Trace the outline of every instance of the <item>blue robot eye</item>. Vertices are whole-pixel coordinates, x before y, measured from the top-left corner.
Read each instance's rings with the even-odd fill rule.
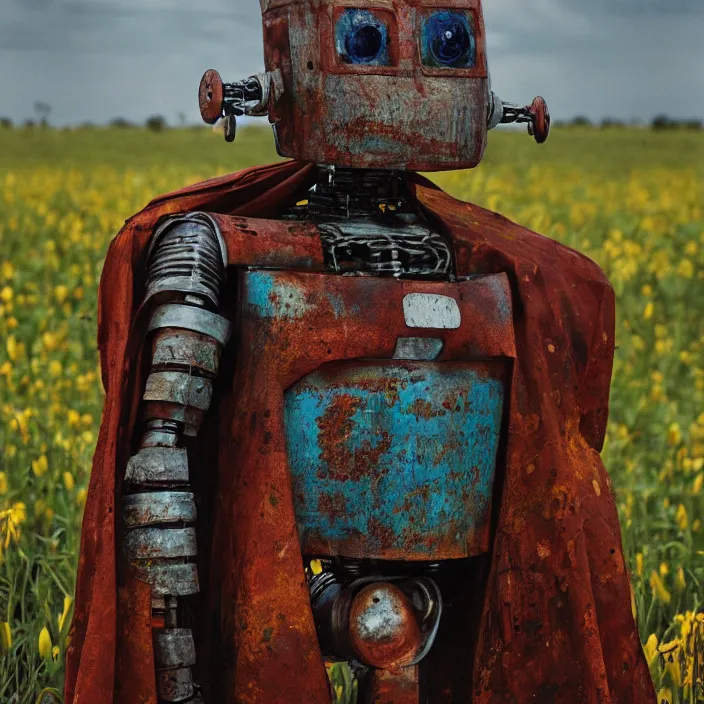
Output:
[[[364,10],[346,9],[338,20],[335,33],[337,53],[345,63],[378,66],[390,65],[388,31],[386,25],[370,12]]]
[[[438,11],[427,17],[422,25],[421,38],[422,59],[424,64],[431,67],[466,68],[474,68],[476,61],[476,42],[468,14],[449,11]]]

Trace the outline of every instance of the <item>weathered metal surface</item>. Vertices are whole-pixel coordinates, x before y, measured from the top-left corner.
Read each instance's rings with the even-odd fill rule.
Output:
[[[175,668],[192,667],[196,661],[196,654],[192,631],[188,629],[181,628],[160,630],[154,632],[154,648],[155,662],[158,668]]]
[[[142,418],[149,419],[157,418],[177,423],[184,424],[183,434],[186,436],[195,436],[199,429],[203,419],[205,411],[192,406],[185,406],[179,403],[156,401],[145,402],[142,407]]]
[[[230,325],[227,319],[223,317],[204,309],[181,304],[166,304],[156,309],[149,323],[149,331],[165,328],[174,328],[188,330],[214,338],[219,343],[224,346],[229,338],[230,330]]]
[[[464,0],[452,3],[454,14],[464,17],[463,34],[450,39],[450,45],[459,45],[461,54],[422,50],[448,41],[437,20],[448,13],[445,7],[421,7],[413,0],[391,0],[368,9],[364,6],[344,7],[333,0],[272,3],[264,12],[265,62],[268,71],[281,70],[286,89],[278,102],[270,108],[270,119],[274,122],[280,154],[311,162],[368,168],[402,168],[412,170],[467,168],[477,165],[486,145],[488,95],[484,24],[479,0]]]
[[[167,371],[165,372],[152,372],[147,380],[143,397],[144,401],[153,401],[178,404],[187,407],[191,407],[201,410],[205,410],[209,408],[212,397],[213,389],[212,380],[195,376],[188,373]]]
[[[451,296],[458,302],[463,322],[458,330],[414,330],[412,334],[443,340],[443,349],[436,365],[477,358],[494,359],[498,365],[515,356],[508,277],[501,275],[462,280],[457,283],[260,270],[242,270],[237,295],[238,345],[233,395],[226,409],[226,443],[236,450],[228,463],[220,463],[218,507],[221,521],[216,544],[226,549],[225,559],[212,566],[217,571],[210,584],[216,594],[217,616],[226,677],[256,684],[251,690],[235,685],[228,689],[230,696],[250,702],[284,700],[297,701],[301,692],[271,682],[289,668],[305,672],[316,688],[310,699],[324,701],[320,686],[322,663],[314,626],[307,583],[303,574],[298,531],[289,530],[296,522],[285,436],[284,394],[290,387],[328,362],[367,358],[404,366],[391,360],[399,338],[410,334],[403,318],[403,297],[410,293],[431,293]],[[233,536],[240,538],[240,527],[251,531],[259,549],[237,558],[231,553]],[[277,617],[285,602],[287,616]],[[232,565],[246,563],[247,569],[234,569]]]
[[[153,447],[173,448],[177,446],[179,439],[178,434],[173,432],[155,429],[153,430],[146,430],[140,443],[142,448]]]
[[[325,366],[286,391],[285,412],[288,453],[294,487],[295,507],[302,541],[306,554],[395,559],[443,559],[471,556],[487,550],[492,491],[503,410],[504,386],[504,365],[460,363],[406,363],[384,364],[361,362]]]
[[[210,69],[203,76],[199,88],[199,106],[202,119],[209,124],[215,124],[220,118],[222,114],[222,106],[224,95],[224,89],[223,82],[219,74],[216,70]]]
[[[193,696],[194,692],[192,673],[190,668],[181,668],[170,670],[157,670],[157,691],[160,700],[167,702],[185,702]]]
[[[125,481],[136,484],[173,483],[187,483],[189,478],[187,452],[185,448],[169,447],[144,447],[128,461],[125,477]]]
[[[403,302],[403,309],[405,322],[409,327],[418,328],[443,329],[458,329],[461,324],[461,314],[456,300],[452,297],[436,294],[412,293],[405,296]]]
[[[152,238],[149,255],[146,299],[158,294],[178,292],[205,297],[218,306],[220,290],[225,276],[227,252],[217,221],[209,214],[196,212],[171,217],[156,229]]]
[[[131,564],[140,578],[150,584],[152,588],[152,594],[157,597],[162,596],[188,596],[198,593],[199,589],[197,566],[191,563],[162,564],[136,561]]]
[[[196,521],[196,508],[193,494],[189,492],[177,492],[166,491],[162,492],[150,492],[128,495],[123,498],[123,515],[124,523],[127,528],[172,523],[190,523]]]
[[[197,555],[196,533],[194,528],[158,528],[149,527],[130,530],[124,538],[124,546],[125,552],[129,559],[134,560],[167,559],[193,557]]]
[[[348,221],[321,223],[319,227],[329,267],[334,272],[357,271],[369,271],[376,274],[401,276],[405,275],[442,277],[451,273],[452,257],[450,249],[443,237],[418,224],[405,224],[400,217],[395,227],[385,226],[371,220],[359,222]]]
[[[371,670],[369,687],[370,689],[369,704],[418,704],[422,701],[418,666],[412,666],[397,671],[381,670]]]
[[[398,339],[393,358],[399,360],[433,361],[441,354],[443,347],[443,342],[441,339],[412,337],[403,337]]]
[[[213,376],[217,373],[220,353],[219,344],[214,338],[185,330],[166,329],[158,331],[154,337],[152,348],[152,367],[173,366],[180,366],[195,369]]]
[[[378,582],[362,588],[352,602],[349,625],[351,642],[360,660],[366,664],[383,669],[396,669],[407,666],[413,661],[421,649],[421,635],[416,613],[409,599],[399,587],[387,582]]]

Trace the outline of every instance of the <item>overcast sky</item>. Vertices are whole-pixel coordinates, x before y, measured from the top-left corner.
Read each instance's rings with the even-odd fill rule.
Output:
[[[53,106],[50,121],[59,125],[89,121],[101,123],[118,116],[139,122],[152,114],[161,114],[174,124],[182,113],[189,122],[198,122],[197,87],[204,69],[217,68],[226,80],[236,80],[262,69],[260,4],[254,0],[0,0],[0,114],[18,121],[33,116],[33,102],[40,100]],[[490,66],[494,90],[505,100],[525,104],[536,94],[543,94],[557,120],[583,113],[596,120],[606,116],[649,119],[661,111],[677,117],[704,116],[704,0],[484,0]]]

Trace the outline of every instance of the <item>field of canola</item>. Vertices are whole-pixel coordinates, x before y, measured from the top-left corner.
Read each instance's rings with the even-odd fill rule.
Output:
[[[602,266],[615,286],[618,300],[617,351],[605,461],[613,482],[633,584],[633,606],[661,703],[704,702],[704,161],[704,133],[559,129],[543,149],[517,133],[492,134],[486,160],[478,170],[433,176],[453,195],[499,211],[522,224],[585,252]],[[70,623],[80,525],[103,399],[96,353],[96,290],[107,245],[125,219],[155,195],[215,175],[275,159],[270,133],[245,129],[232,147],[207,130],[177,130],[157,134],[134,130],[0,130],[0,702],[33,704],[45,688],[61,690],[63,660]],[[337,701],[353,701],[345,673],[333,673]]]

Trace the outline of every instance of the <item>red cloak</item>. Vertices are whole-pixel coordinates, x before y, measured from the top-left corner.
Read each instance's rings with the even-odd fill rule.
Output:
[[[599,456],[605,433],[614,346],[615,294],[600,269],[586,257],[479,207],[457,201],[418,175],[408,174],[408,185],[429,216],[441,225],[453,243],[458,275],[506,272],[512,285],[517,356],[513,369],[506,462],[480,631],[474,661],[462,667],[473,676],[474,702],[653,703],[657,702],[632,613],[629,581],[610,481]],[[119,495],[144,378],[141,362],[144,322],[138,311],[143,296],[145,255],[156,221],[169,214],[198,210],[226,216],[269,217],[312,183],[314,166],[288,161],[205,182],[157,199],[130,220],[109,248],[100,286],[98,339],[106,398],[85,511],[71,643],[67,653],[66,704],[156,704],[149,587],[118,571]],[[256,554],[256,564],[237,572],[235,649],[236,675],[228,685],[227,702],[328,704],[330,698],[308,600],[290,490],[285,472],[277,471],[242,484],[255,501],[259,486],[275,486],[282,510],[260,527],[250,514],[228,533],[236,554]],[[216,215],[226,240],[231,266],[282,265],[293,256],[306,261],[309,269],[325,271],[319,239],[300,227],[286,244],[247,234],[235,219]],[[206,477],[201,490],[216,491],[217,465],[230,465],[238,450],[226,444],[215,454],[207,431],[199,441],[191,476]],[[262,613],[275,614],[279,623],[264,641],[256,628]],[[218,402],[226,410],[234,390],[227,389]],[[218,569],[237,570],[241,565],[218,565]],[[210,544],[198,536],[203,554]],[[199,568],[208,571],[207,555]]]

